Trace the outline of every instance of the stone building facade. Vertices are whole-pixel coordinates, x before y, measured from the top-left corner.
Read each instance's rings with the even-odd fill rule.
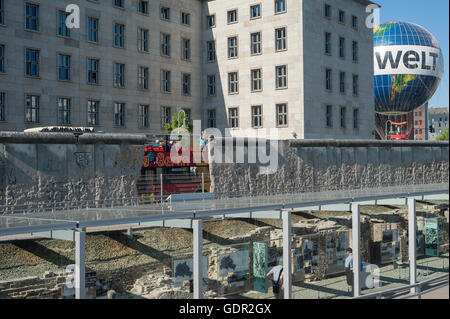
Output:
[[[316,1],[312,0],[263,0],[258,3],[234,0],[176,0],[158,1],[136,0],[74,0],[65,2],[48,0],[0,0],[0,130],[22,130],[34,127],[59,125],[92,126],[101,132],[159,132],[170,118],[184,109],[191,119],[203,120],[202,127],[232,128],[231,135],[249,134],[267,128],[278,128],[278,138],[373,138],[373,96],[372,29],[365,27],[367,0]],[[70,29],[65,26],[67,15],[64,11],[69,2],[80,7],[80,29]]]

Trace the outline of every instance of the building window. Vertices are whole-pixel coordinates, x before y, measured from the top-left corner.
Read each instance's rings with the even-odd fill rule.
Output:
[[[208,15],[207,18],[207,24],[208,28],[212,28],[215,27],[215,15]]]
[[[325,74],[325,86],[326,90],[331,91],[332,89],[332,70],[330,69],[326,69]]]
[[[125,103],[115,103],[114,106],[114,126],[124,127],[125,125]]]
[[[35,77],[39,77],[39,59],[40,54],[39,50],[30,49],[26,49],[26,76]]]
[[[138,51],[143,52],[149,52],[149,30],[140,28],[138,30]]]
[[[227,20],[228,24],[237,23],[238,21],[238,15],[237,10],[231,10],[227,12]]]
[[[161,7],[160,14],[161,19],[164,20],[165,20],[169,21],[170,19],[170,8],[165,7]]]
[[[327,18],[331,18],[331,6],[327,4],[325,4],[324,7],[324,16]]]
[[[5,121],[6,119],[6,94],[4,92],[0,92],[0,121]]]
[[[339,12],[338,19],[339,23],[345,24],[345,12],[343,10],[339,10]]]
[[[147,67],[140,66],[138,69],[138,88],[141,90],[148,90],[149,88],[149,68]]]
[[[191,95],[191,75],[189,74],[182,74],[182,94],[187,95]]]
[[[64,11],[58,11],[58,27],[57,34],[60,36],[66,37],[70,37],[70,30],[66,25],[66,20],[69,15],[70,14]]]
[[[257,5],[252,5],[250,8],[250,19],[254,19],[262,17],[261,16],[261,5],[259,4],[255,4]]]
[[[148,7],[148,1],[142,0],[138,0],[138,12],[142,14],[147,14],[149,13],[148,9],[149,5]]]
[[[327,32],[325,32],[325,53],[327,54],[331,54],[331,33]]]
[[[148,129],[150,126],[150,109],[149,105],[139,105],[139,128],[144,129]]]
[[[357,41],[353,41],[352,44],[352,58],[354,62],[357,62],[358,60],[358,43]]]
[[[207,110],[207,124],[208,128],[215,128],[216,126],[216,110],[212,109],[211,110]]]
[[[58,98],[58,121],[59,125],[70,125],[71,123],[71,99],[69,98]]]
[[[339,57],[341,58],[345,58],[345,39],[344,37],[340,37],[339,40]]]
[[[192,25],[191,24],[191,18],[190,20],[191,16],[190,13],[182,12],[181,13],[181,24],[188,26]]]
[[[88,101],[88,106],[87,104],[88,110],[88,125],[96,126],[99,125],[99,101],[89,100]]]
[[[229,118],[229,127],[232,128],[238,128],[239,126],[239,113],[238,108],[229,108],[228,112]]]
[[[5,71],[5,46],[1,44],[0,45],[0,73],[4,73]]]
[[[326,108],[326,125],[327,127],[331,127],[333,126],[332,117],[332,107],[331,105],[327,105]]]
[[[341,107],[340,110],[340,124],[341,128],[346,128],[346,109],[345,107]]]
[[[91,17],[88,17],[88,41],[92,42],[97,43],[99,42],[99,38],[98,34],[99,28],[99,19]]]
[[[286,12],[286,0],[275,0],[275,14],[282,13]]]
[[[4,0],[0,0],[0,24],[3,25],[5,24],[5,15]]]
[[[165,126],[165,124],[170,124],[171,122],[171,107],[163,106],[161,108],[161,127],[164,128]]]
[[[170,93],[171,91],[171,71],[163,70],[161,72],[161,88],[162,92],[166,93]]]
[[[126,47],[125,46],[125,26],[126,25],[114,23],[114,46],[122,48]]]
[[[257,54],[261,54],[261,32],[251,33],[251,54],[253,55]]]
[[[208,62],[214,62],[216,60],[215,45],[215,41],[208,41],[207,44],[207,56]]]
[[[235,94],[239,92],[239,86],[238,77],[238,73],[236,72],[232,72],[228,73],[228,93],[231,94]]]
[[[125,0],[114,0],[114,5],[115,7],[124,8],[124,4]]]
[[[359,94],[359,76],[357,75],[353,75],[353,94],[354,96],[358,96]]]
[[[120,88],[124,88],[125,86],[125,64],[117,63],[115,63],[114,66],[114,87]]]
[[[88,61],[88,83],[91,84],[99,84],[99,64],[100,64],[98,59],[89,58]]]
[[[231,37],[229,38],[228,39],[228,58],[237,58],[238,56],[238,38],[236,37]]]
[[[29,123],[38,123],[39,121],[40,96],[31,95],[27,95],[26,98],[25,121]]]
[[[171,36],[168,34],[163,34],[162,32],[161,37],[161,55],[169,57],[171,55],[171,51],[170,42]]]
[[[187,60],[191,60],[191,43],[190,39],[182,39],[182,59]]]
[[[341,93],[345,94],[346,84],[345,82],[346,74],[345,72],[340,72],[340,93]]]
[[[207,78],[208,89],[207,87],[208,96],[215,96],[216,94],[216,75],[208,75]]]
[[[252,92],[259,91],[263,90],[262,89],[262,70],[260,69],[253,69],[255,70],[251,70],[251,88]]]
[[[355,129],[359,129],[359,109],[354,109],[353,112],[353,128]]]
[[[252,127],[255,128],[261,128],[263,127],[262,122],[262,106],[258,105],[260,106],[252,106],[251,110],[252,112]]]
[[[38,31],[39,31],[39,5],[34,4],[30,3],[26,3],[26,23],[25,27],[27,30]]]
[[[276,51],[281,51],[286,50],[286,29],[284,26],[283,28],[279,28],[275,30],[275,37]]]
[[[352,28],[356,29],[357,31],[358,27],[358,17],[354,15],[352,17]]]
[[[285,65],[281,65],[283,66],[276,66],[276,88],[278,89],[287,88],[287,66]]]
[[[71,77],[71,58],[69,55],[65,55],[59,54],[58,57],[58,79],[61,80],[66,81],[70,81]]]
[[[277,104],[276,107],[277,125],[277,127],[285,127],[288,125],[287,118],[287,104],[283,103],[284,104]]]

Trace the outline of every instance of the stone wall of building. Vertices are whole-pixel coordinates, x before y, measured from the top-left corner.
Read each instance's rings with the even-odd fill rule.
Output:
[[[62,271],[58,273],[48,272],[44,273],[42,277],[35,276],[6,281],[0,281],[0,299],[59,299],[64,298],[65,292],[65,285],[68,281],[68,273]],[[88,272],[86,275],[86,286],[89,297],[95,298],[97,293],[102,293],[102,287],[97,284],[96,276],[96,272]],[[74,297],[74,289],[71,288],[69,293],[66,292],[66,297]]]
[[[264,164],[259,156],[257,163],[249,163],[249,155],[253,151],[257,153],[256,148],[248,146],[249,139],[241,140],[237,138],[214,139],[211,145],[210,162],[210,169],[212,185],[212,191],[219,197],[233,196],[278,194],[290,192],[299,192],[370,188],[416,184],[448,183],[449,179],[448,171],[449,167],[449,142],[395,141],[376,141],[321,140],[281,140],[276,142],[269,148],[275,155],[272,165],[277,165],[274,174],[261,174],[259,169],[268,167],[270,163]],[[244,163],[225,163],[226,159],[231,159],[240,153],[245,153]],[[234,149],[229,151],[223,147],[228,143],[242,143],[245,148],[238,150]],[[221,145],[226,157],[218,156]],[[278,146],[278,153],[274,146]]]
[[[14,209],[19,211],[25,204],[35,208],[44,205],[51,206],[56,203],[65,202],[75,205],[81,202],[86,201],[129,198],[138,196],[136,184],[142,167],[144,136],[121,136],[119,141],[114,135],[104,135],[98,136],[87,134],[79,137],[78,143],[73,134],[45,133],[36,134],[14,133],[0,133],[0,206],[8,207],[0,210],[9,213]]]

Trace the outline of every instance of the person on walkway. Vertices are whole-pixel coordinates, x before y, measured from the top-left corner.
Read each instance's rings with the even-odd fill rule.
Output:
[[[347,247],[346,251],[347,257],[345,260],[345,271],[348,287],[349,285],[349,291],[351,294],[353,298],[354,295],[354,282],[353,277],[354,279],[353,272],[353,260],[352,249]]]
[[[107,299],[116,299],[116,292],[113,290],[109,290],[107,293]]]
[[[283,277],[282,273],[284,268],[280,265],[276,265],[278,266],[273,267],[266,275],[268,279],[272,281],[273,285],[273,292],[276,300],[277,299],[283,299],[284,294]]]

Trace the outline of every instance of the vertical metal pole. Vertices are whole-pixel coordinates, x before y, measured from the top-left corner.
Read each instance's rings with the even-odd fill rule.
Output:
[[[160,174],[160,194],[161,204],[163,201],[163,174]]]
[[[408,198],[408,229],[409,255],[410,281],[410,285],[416,284],[416,200],[413,198]],[[411,294],[416,293],[416,287],[411,288]]]
[[[284,299],[292,299],[292,275],[291,268],[292,270],[291,251],[291,211],[282,211],[283,229],[283,275],[284,295]]]
[[[194,290],[193,294],[194,299],[202,299],[202,280],[203,276],[202,271],[202,219],[197,219],[192,221],[193,231],[193,276],[194,276],[193,280]]]
[[[204,192],[205,186],[204,188],[205,184],[204,186],[205,181],[204,178],[204,173],[202,173],[202,193],[204,193]]]
[[[83,229],[75,232],[75,250],[76,248],[75,257],[75,299],[85,299],[85,233],[85,229]]]
[[[360,205],[358,204],[352,203],[352,231],[353,245],[352,250],[353,258],[353,262],[354,288],[353,286],[354,292],[354,297],[359,297],[361,289],[360,286],[360,265],[361,261],[360,252]]]

